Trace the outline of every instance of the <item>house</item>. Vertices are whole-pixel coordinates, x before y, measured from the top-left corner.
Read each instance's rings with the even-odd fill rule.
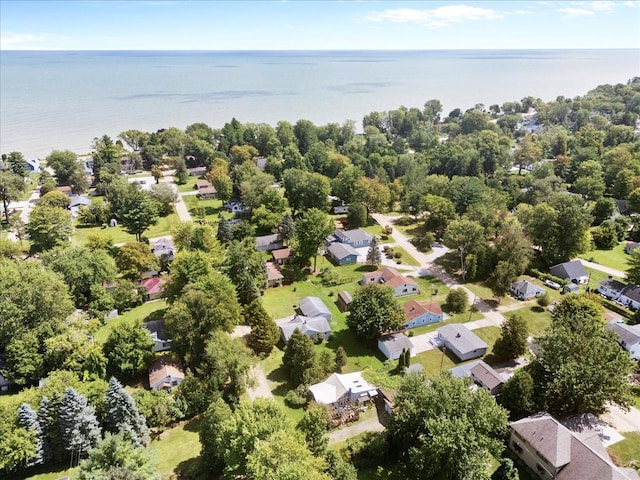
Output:
[[[431,301],[422,301],[410,300],[403,305],[406,320],[403,326],[407,329],[442,321],[444,317],[442,310],[439,304]]]
[[[331,313],[327,306],[323,303],[321,299],[317,297],[313,297],[309,296],[301,300],[298,309],[300,314],[307,317],[315,317],[319,316],[324,317],[327,321],[331,321]]]
[[[199,167],[189,168],[187,170],[189,174],[189,176],[202,176],[206,174],[207,172],[207,168],[203,166]]]
[[[277,265],[272,262],[266,262],[267,287],[281,286],[284,279],[283,275],[280,271]]]
[[[626,285],[610,277],[598,283],[597,291],[602,295],[611,300],[618,300],[623,290],[625,289]]]
[[[328,246],[326,250],[328,258],[333,264],[338,265],[344,265],[357,263],[358,256],[358,252],[352,247],[348,244],[343,244],[338,242],[334,242]]]
[[[70,209],[72,217],[77,217],[79,213],[81,206],[87,207],[91,205],[91,202],[86,195],[73,195],[70,199],[69,209]]]
[[[462,361],[470,360],[485,355],[488,347],[486,343],[462,324],[449,324],[441,327],[438,331],[438,337],[444,344],[445,348],[450,350]]]
[[[546,290],[526,280],[521,280],[515,282],[511,284],[510,289],[510,293],[516,298],[520,300],[527,300],[539,297],[543,295]]]
[[[490,394],[495,396],[500,393],[505,382],[505,378],[504,378],[490,366],[480,359],[479,361],[473,362],[452,368],[450,371],[453,376],[460,378],[471,378],[475,384],[489,391]]]
[[[623,290],[620,295],[617,301],[628,308],[634,310],[638,310],[640,307],[640,286],[634,285],[627,285]]]
[[[343,290],[338,293],[336,304],[341,312],[345,312],[349,311],[351,304],[353,300],[350,294],[345,290]]]
[[[194,188],[199,191],[204,188],[212,187],[211,183],[207,180],[203,179],[198,179],[195,184]]]
[[[328,340],[331,334],[331,329],[328,320],[322,316],[308,317],[300,315],[296,315],[292,321],[280,324],[281,335],[285,344],[289,340],[294,331],[298,330],[312,339],[315,335],[323,335],[324,340]]]
[[[623,348],[629,352],[630,357],[634,360],[640,359],[640,325],[628,325],[624,323],[612,322],[605,327],[606,330],[612,331],[616,334],[618,342]]]
[[[145,294],[146,301],[156,300],[162,297],[164,289],[164,280],[159,277],[151,277],[143,279],[139,284],[146,289]]]
[[[267,160],[269,160],[265,157],[257,157],[253,159],[253,160],[257,168],[262,172],[264,172],[267,164]]]
[[[385,356],[387,359],[394,360],[398,359],[404,350],[408,350],[410,352],[410,356],[414,356],[413,351],[413,345],[408,337],[402,333],[393,333],[380,337],[377,342],[378,348]]]
[[[42,168],[38,159],[27,159],[26,161],[28,173],[38,173],[42,172]]]
[[[239,200],[233,199],[226,204],[225,204],[224,208],[230,213],[244,213],[249,210],[248,209],[245,203]]]
[[[211,186],[207,187],[204,187],[199,189],[197,194],[196,195],[197,198],[202,199],[212,199],[216,197],[217,191],[215,187]]]
[[[374,283],[379,283],[389,285],[394,291],[395,297],[419,293],[419,289],[417,283],[413,278],[400,275],[397,270],[391,267],[385,267],[382,269],[377,271],[364,274],[360,282],[363,285]]]
[[[572,432],[547,413],[540,413],[520,420],[510,423],[509,448],[542,479],[559,480],[639,480],[638,474],[633,469],[617,467],[610,458],[596,431],[587,429],[579,433]]]
[[[291,249],[287,247],[287,248],[272,250],[271,254],[275,263],[281,266],[288,263],[291,258]]]
[[[69,186],[58,186],[60,187],[56,187],[56,190],[70,197],[73,195],[72,188]]]
[[[149,321],[143,324],[143,328],[149,332],[149,335],[154,342],[154,351],[159,352],[166,351],[170,350],[172,340],[166,335],[165,330],[165,323],[164,319]]]
[[[349,206],[345,204],[343,200],[336,196],[329,195],[329,199],[331,203],[331,207],[334,214],[347,214],[349,210]]]
[[[334,233],[327,238],[327,244],[330,244],[334,242],[338,242],[343,244],[347,244],[355,248],[368,247],[373,239],[373,235],[359,228],[358,229],[348,230],[335,230]]]
[[[169,390],[173,387],[178,385],[183,381],[185,376],[184,371],[180,362],[173,360],[169,355],[163,355],[154,360],[149,367],[149,385],[152,390]]]
[[[168,238],[161,238],[154,242],[151,249],[156,256],[160,258],[164,256],[169,260],[167,261],[173,261],[175,253],[175,247],[172,240]]]
[[[378,395],[378,391],[377,387],[368,383],[362,376],[361,372],[352,372],[354,373],[342,374],[334,373],[326,381],[309,386],[308,390],[311,398],[316,402],[337,407],[352,404],[361,404],[372,400]]]
[[[255,237],[257,251],[269,251],[281,249],[283,248],[283,242],[279,234],[273,234],[269,235]]]
[[[640,247],[640,243],[631,241],[628,241],[625,246],[625,252],[628,254],[633,254],[634,251],[639,247]]]
[[[587,283],[589,277],[580,260],[573,260],[575,261],[566,262],[550,267],[549,271],[552,275],[570,282],[578,284],[583,284]]]

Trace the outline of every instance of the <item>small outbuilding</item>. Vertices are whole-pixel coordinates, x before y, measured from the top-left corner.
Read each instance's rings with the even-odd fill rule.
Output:
[[[391,334],[385,335],[378,339],[378,349],[384,354],[387,359],[395,360],[399,358],[402,352],[406,350],[410,352],[410,356],[413,356],[413,345],[408,337],[402,333],[395,333]]]
[[[281,286],[284,279],[284,277],[277,265],[272,262],[266,262],[267,284],[268,287],[272,287]]]
[[[341,312],[345,312],[349,311],[351,304],[353,300],[351,295],[345,290],[343,290],[338,293],[337,299],[337,303],[336,301],[338,307]]]
[[[164,288],[164,282],[162,278],[158,277],[152,277],[143,279],[140,283],[142,287],[146,289],[145,297],[146,301],[156,300],[163,296]]]

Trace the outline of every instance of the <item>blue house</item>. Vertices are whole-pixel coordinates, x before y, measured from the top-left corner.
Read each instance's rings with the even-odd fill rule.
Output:
[[[411,300],[403,305],[405,316],[404,328],[409,329],[429,324],[440,322],[444,319],[444,315],[440,306],[438,303],[429,301],[421,301]]]
[[[336,265],[343,265],[352,264],[357,262],[358,252],[352,247],[348,244],[337,243],[333,243],[327,247],[327,254],[330,261]]]

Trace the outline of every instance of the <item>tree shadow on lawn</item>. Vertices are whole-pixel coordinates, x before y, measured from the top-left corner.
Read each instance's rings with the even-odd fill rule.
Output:
[[[363,365],[355,359],[369,359],[373,357],[383,363],[387,360],[377,348],[374,341],[369,341],[361,339],[347,329],[343,329],[332,333],[331,337],[327,342],[328,347],[335,351],[340,346],[342,346],[350,359],[359,366],[367,367],[369,362]]]
[[[155,311],[149,313],[142,321],[144,323],[157,320],[160,320],[164,318],[164,315],[168,307],[164,309],[155,310]]]
[[[362,264],[354,269],[354,271],[361,272],[371,272],[377,270],[378,267],[374,265]]]
[[[289,390],[293,389],[293,387],[290,383],[286,370],[283,365],[269,372],[266,376],[269,381],[279,384],[273,390],[272,388],[272,393],[274,396],[285,397]]]
[[[184,430],[186,431],[199,433],[203,418],[200,415],[189,420],[185,423]]]
[[[212,478],[203,464],[201,455],[185,460],[179,463],[175,469],[171,478],[177,475],[177,478],[192,480],[207,480]]]

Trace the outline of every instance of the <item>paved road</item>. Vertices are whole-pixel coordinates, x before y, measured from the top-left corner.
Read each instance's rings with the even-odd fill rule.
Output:
[[[31,211],[40,197],[40,187],[38,186],[32,193],[27,203],[22,211],[21,210],[20,217],[26,226],[27,222],[28,224],[29,215]],[[14,232],[15,231],[10,231],[7,236],[8,239],[12,241],[18,241],[18,239]]]
[[[579,259],[584,266],[596,270],[624,279],[626,278],[626,272],[618,270],[596,263],[587,261],[583,259]]]
[[[637,408],[633,407],[627,412],[616,406],[610,405],[608,413],[603,414],[601,418],[609,423],[620,432],[635,432],[640,431],[640,412]]]
[[[192,221],[192,219],[188,209],[182,199],[182,197],[174,180],[173,175],[173,170],[167,170],[163,172],[163,177],[161,181],[169,185],[174,191],[178,196],[178,200],[175,205],[176,211],[179,217],[182,222],[188,222]]]

